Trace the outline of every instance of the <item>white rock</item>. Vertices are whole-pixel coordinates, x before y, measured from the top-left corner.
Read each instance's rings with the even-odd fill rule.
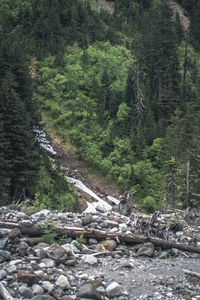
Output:
[[[32,290],[34,295],[42,295],[44,291],[43,292],[43,288],[39,285],[37,284],[33,284],[32,286]]]
[[[88,274],[85,273],[78,276],[80,277],[78,278],[83,279],[87,280],[89,278]]]
[[[94,265],[98,264],[98,260],[95,256],[91,255],[84,255],[83,254],[82,259],[84,262],[85,263],[89,264],[90,265]]]
[[[48,258],[44,258],[39,265],[40,266],[44,264],[45,267],[48,268],[52,268],[56,266],[56,262],[52,259]]]
[[[111,196],[107,196],[107,198],[108,200],[116,205],[117,205],[121,202],[119,200]]]
[[[70,287],[70,283],[69,285],[68,278],[66,276],[62,275],[60,275],[57,280],[56,283],[56,285],[62,288],[63,289],[69,289]]]
[[[10,261],[9,265],[10,263],[10,266],[16,265],[24,262],[22,261],[24,260],[18,259],[16,260]]]
[[[50,214],[51,213],[50,210],[45,209],[43,210],[38,212],[31,216],[34,218],[35,217],[46,216]]]
[[[74,253],[71,245],[67,243],[67,244],[62,245],[62,246],[66,251],[69,256],[74,256],[75,254]]]
[[[117,296],[121,295],[121,289],[119,284],[115,282],[114,282],[110,284],[106,289],[107,296],[111,298]]]
[[[42,284],[42,288],[43,286],[44,290],[48,291],[49,294],[53,291],[54,287],[49,281],[43,281]]]

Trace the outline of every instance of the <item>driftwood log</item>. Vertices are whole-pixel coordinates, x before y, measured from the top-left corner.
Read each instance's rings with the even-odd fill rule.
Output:
[[[103,240],[108,238],[110,239],[114,239],[118,242],[123,242],[127,244],[139,244],[143,243],[150,242],[156,246],[154,247],[159,247],[164,249],[175,248],[185,251],[192,252],[200,254],[200,248],[192,245],[187,245],[166,240],[158,238],[154,238],[142,236],[135,235],[131,233],[130,234],[120,233],[110,233],[105,231],[93,229],[87,229],[83,227],[72,227],[64,226],[66,227],[57,226],[54,231],[61,236],[78,237],[83,234],[85,238],[94,238],[98,240]],[[30,225],[23,222],[18,224],[19,223],[4,222],[0,222],[0,228],[19,228],[19,229],[23,235],[34,236],[40,236],[45,232],[45,227],[43,227],[38,224],[34,224]]]
[[[2,296],[2,299],[7,300],[14,300],[14,299],[7,290],[1,282],[0,283],[0,297],[1,295],[0,300]]]
[[[184,273],[188,275],[196,277],[200,279],[200,273],[195,272],[187,270],[183,270]]]

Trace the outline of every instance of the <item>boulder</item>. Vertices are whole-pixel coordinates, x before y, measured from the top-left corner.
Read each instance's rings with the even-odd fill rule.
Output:
[[[121,295],[121,288],[119,284],[115,282],[112,283],[107,287],[106,292],[108,297],[111,298]]]
[[[51,246],[43,250],[47,251],[46,252],[49,258],[50,258],[56,261],[57,263],[61,263],[65,261],[66,259],[67,261],[68,255],[65,249],[63,248],[65,247],[62,247],[56,244],[52,244]]]
[[[117,246],[116,242],[113,240],[104,240],[106,241],[102,241],[101,244],[102,245],[106,248],[105,249],[109,250],[110,251],[116,250],[115,249]]]
[[[95,256],[91,255],[83,255],[82,258],[83,262],[88,264],[91,265],[97,265],[98,264],[98,260]]]
[[[80,287],[78,294],[78,297],[83,298],[93,299],[100,300],[102,299],[96,288],[92,285],[94,284],[89,283],[87,284],[86,284]]]
[[[153,257],[155,254],[155,248],[153,244],[149,242],[144,244],[139,248],[139,250],[137,252],[137,256],[141,256],[145,255],[143,256]]]

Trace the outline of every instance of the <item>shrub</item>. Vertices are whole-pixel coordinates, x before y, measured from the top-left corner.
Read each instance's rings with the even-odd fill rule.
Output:
[[[146,211],[147,213],[151,213],[155,211],[156,209],[156,204],[155,199],[151,196],[147,196],[143,201],[142,206]]]

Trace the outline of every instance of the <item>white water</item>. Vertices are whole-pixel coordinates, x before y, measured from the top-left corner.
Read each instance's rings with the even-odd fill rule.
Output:
[[[82,183],[82,181],[75,179],[71,177],[67,177],[68,182],[74,184],[74,186],[83,191],[89,195],[97,201],[90,203],[91,202],[87,202],[88,206],[86,210],[83,212],[88,213],[96,213],[96,209],[98,208],[107,211],[112,210],[112,206],[107,203],[99,197],[91,190]]]

